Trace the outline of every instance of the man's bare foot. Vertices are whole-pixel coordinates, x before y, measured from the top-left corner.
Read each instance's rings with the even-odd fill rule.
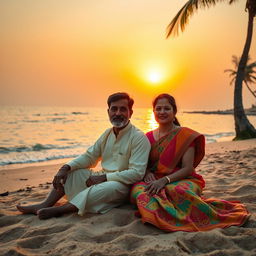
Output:
[[[78,212],[78,208],[70,203],[68,203],[61,206],[56,206],[43,208],[37,211],[37,216],[38,214],[39,219],[47,219],[53,217],[58,217],[62,215],[63,214],[67,213]]]
[[[57,207],[52,206],[54,207],[43,208],[37,211],[37,216],[38,214],[39,219],[48,219],[52,217],[57,217],[61,216],[62,212],[60,209],[62,207],[55,206]]]
[[[37,204],[25,206],[23,206],[19,204],[15,206],[17,207],[16,208],[21,212],[25,214],[29,214],[29,213],[37,215],[38,210],[42,209],[42,208],[46,207],[45,205],[41,204]]]

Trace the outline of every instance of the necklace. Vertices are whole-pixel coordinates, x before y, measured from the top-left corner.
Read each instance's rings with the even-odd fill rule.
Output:
[[[161,153],[163,149],[164,145],[161,146],[162,142],[166,139],[161,140],[161,138],[162,138],[178,128],[180,126],[178,126],[174,124],[173,123],[172,127],[163,134],[162,133],[162,137],[161,136],[160,128],[158,128],[158,135],[157,133],[158,137],[156,143],[156,155],[154,156],[156,161],[158,162],[160,158]]]
[[[160,139],[160,138],[166,135],[176,129],[176,127],[177,127],[174,123],[171,128],[169,128],[171,129],[166,131],[168,132],[164,132],[162,135],[161,137],[160,126],[158,129],[158,143]]]

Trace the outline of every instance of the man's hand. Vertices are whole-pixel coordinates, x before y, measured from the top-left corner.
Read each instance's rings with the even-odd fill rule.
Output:
[[[62,189],[64,184],[65,184],[67,177],[68,171],[71,169],[69,165],[66,164],[62,166],[59,170],[57,174],[55,175],[52,184],[53,182],[53,187],[57,190]]]
[[[105,174],[101,175],[93,175],[89,177],[86,181],[86,183],[87,187],[89,187],[93,185],[101,183],[107,181],[106,176]]]

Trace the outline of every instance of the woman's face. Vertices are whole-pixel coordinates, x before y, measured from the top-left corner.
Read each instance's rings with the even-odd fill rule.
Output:
[[[159,99],[156,104],[153,111],[154,112],[155,120],[160,124],[165,124],[172,123],[175,117],[175,116],[172,105],[169,102],[166,98],[161,98],[163,99]]]

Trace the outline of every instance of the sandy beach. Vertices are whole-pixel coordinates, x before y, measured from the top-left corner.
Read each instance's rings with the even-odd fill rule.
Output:
[[[247,207],[252,217],[241,227],[234,226],[224,229],[216,229],[211,231],[190,233],[182,232],[166,233],[150,225],[141,223],[140,219],[134,216],[135,209],[129,204],[114,209],[104,215],[94,214],[87,214],[82,217],[75,214],[70,214],[47,220],[39,220],[37,216],[20,214],[14,206],[19,203],[33,203],[41,201],[49,191],[52,178],[61,164],[33,166],[8,170],[0,170],[1,184],[0,211],[0,255],[89,255],[93,256],[110,255],[141,255],[150,256],[156,255],[163,256],[180,255],[204,255],[215,256],[256,255],[256,146],[256,139],[243,141],[211,143],[206,145],[206,156],[198,168],[198,172],[204,176],[207,185],[202,196],[207,198],[214,197],[229,200],[237,200],[243,202]]]

